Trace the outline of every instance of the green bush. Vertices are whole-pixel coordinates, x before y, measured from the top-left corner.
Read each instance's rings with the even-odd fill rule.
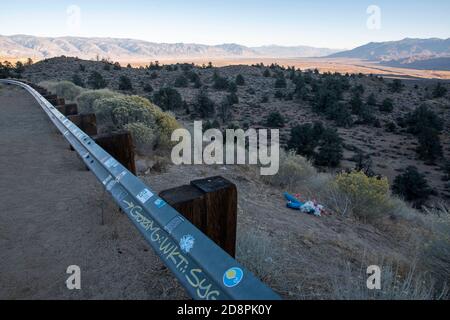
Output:
[[[394,105],[392,99],[388,98],[387,98],[385,99],[384,99],[380,107],[379,108],[380,111],[385,112],[392,112],[394,108]]]
[[[408,166],[402,174],[397,176],[394,181],[392,188],[393,192],[408,201],[413,203],[414,207],[420,208],[428,199],[431,194],[432,194],[432,190],[429,186],[425,176],[418,172],[417,168],[413,166]]]
[[[115,128],[116,129],[122,129],[125,125],[129,123],[141,122],[151,126],[153,118],[150,110],[141,104],[134,101],[127,96],[123,95],[118,95],[113,97],[100,99],[94,102],[94,111],[97,116],[97,119],[102,123]]]
[[[308,123],[302,125],[298,125],[291,129],[290,139],[288,142],[288,148],[291,150],[295,150],[295,152],[306,157],[310,159],[315,155],[315,150],[318,144],[322,132],[314,128],[323,125],[318,123],[313,125]]]
[[[183,88],[188,87],[188,80],[184,75],[180,75],[175,79],[174,86],[179,88]]]
[[[180,126],[176,119],[171,115],[162,111],[159,107],[153,104],[147,99],[137,96],[128,96],[117,94],[112,97],[104,98],[96,100],[93,105],[94,110],[100,123],[108,128],[112,131],[116,130],[127,129],[133,132],[138,142],[146,144],[150,141],[153,144],[158,147],[168,148],[174,144],[170,140],[172,132]]]
[[[394,79],[389,85],[389,89],[394,93],[400,93],[403,89],[404,86],[401,80],[399,79]]]
[[[269,114],[266,120],[266,125],[269,127],[276,128],[280,128],[284,127],[285,123],[284,117],[278,112],[273,112]]]
[[[107,82],[106,81],[100,73],[96,71],[92,71],[89,76],[88,81],[89,86],[93,89],[102,89],[106,87],[107,86]]]
[[[433,128],[439,132],[443,130],[443,120],[433,111],[426,105],[422,105],[407,115],[405,122],[408,127],[408,132],[414,134],[418,134],[425,128]]]
[[[339,135],[336,129],[327,128],[321,136],[321,140],[318,153],[315,156],[315,164],[322,166],[335,167],[339,166],[341,160],[343,156],[342,140]]]
[[[174,110],[183,107],[183,101],[181,96],[177,90],[173,88],[169,87],[164,87],[166,88],[162,88],[156,92],[153,96],[152,101],[157,105],[164,110]]]
[[[289,190],[290,191],[298,190],[298,186],[312,185],[311,180],[316,179],[317,171],[307,159],[297,154],[292,150],[287,152],[283,150],[280,150],[280,162],[278,174],[271,176],[262,176],[263,181],[273,186]]]
[[[81,87],[82,88],[86,87],[85,86],[84,82],[78,73],[75,73],[72,78],[72,82],[77,86]]]
[[[339,174],[334,178],[334,183],[339,191],[340,192],[347,196],[350,201],[351,211],[355,216],[366,222],[372,222],[391,212],[395,206],[394,202],[391,199],[389,189],[389,184],[387,178],[369,177],[362,172],[352,171],[352,172]]]
[[[235,84],[236,82],[236,85],[240,86],[245,85],[245,81],[244,77],[240,74],[239,73],[236,77]]]
[[[153,147],[153,146],[155,142],[155,134],[153,130],[147,125],[140,122],[137,122],[133,123],[129,123],[125,125],[124,126],[125,129],[130,132],[132,136],[134,141],[139,145],[137,146],[149,146]]]
[[[71,101],[75,101],[75,100],[84,90],[82,87],[78,86],[73,83],[69,81],[51,82],[53,81],[45,81],[38,84],[51,92],[66,100]]]
[[[118,93],[111,91],[108,89],[102,89],[100,90],[91,90],[85,91],[78,96],[76,100],[78,104],[80,114],[81,113],[90,113],[94,112],[94,110],[93,106],[95,101],[106,98],[111,98],[118,95]]]
[[[133,89],[132,83],[130,79],[126,76],[121,76],[119,80],[119,90],[121,90],[128,91]]]
[[[286,79],[284,77],[280,77],[276,79],[275,84],[275,88],[279,89],[280,88],[286,88],[287,86]]]
[[[230,84],[227,78],[220,76],[216,71],[213,76],[213,88],[217,90],[225,90],[229,89]]]
[[[150,93],[154,91],[154,90],[151,84],[145,84],[143,88],[143,89],[145,92]]]
[[[435,129],[431,128],[423,128],[418,135],[418,139],[419,145],[417,149],[417,154],[418,152],[420,158],[424,160],[434,161],[435,160],[443,155],[442,147],[440,142],[440,138],[438,133]]]
[[[211,116],[215,114],[215,106],[214,102],[210,99],[206,92],[206,91],[201,90],[197,96],[196,96],[194,104],[194,108],[198,115],[202,118],[206,118]]]

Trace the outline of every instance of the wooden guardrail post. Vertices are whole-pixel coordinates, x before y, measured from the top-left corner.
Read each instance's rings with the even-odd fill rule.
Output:
[[[185,185],[160,192],[160,197],[173,207],[210,238],[218,245],[233,257],[235,256],[236,240],[237,210],[237,188],[233,183],[220,176],[192,181],[189,185]]]
[[[132,139],[131,134],[125,131],[109,134],[105,134],[99,135],[92,137],[96,143],[100,146],[124,166],[131,172],[136,175],[135,156],[135,150]]]
[[[93,113],[88,113],[90,114],[85,114],[69,115],[67,118],[87,134],[90,136],[94,136],[98,134],[97,129],[96,115]]]
[[[77,104],[72,103],[70,104],[66,104],[58,106],[55,106],[55,108],[65,116],[76,115],[78,114],[78,108]]]

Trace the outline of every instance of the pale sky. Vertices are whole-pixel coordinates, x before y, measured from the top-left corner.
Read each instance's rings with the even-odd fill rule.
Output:
[[[415,0],[356,0],[352,1],[290,0],[156,0],[89,0],[56,1],[46,0],[0,0],[0,35],[23,34],[54,37],[62,36],[111,37],[140,39],[155,42],[178,43],[176,42],[210,44],[235,43],[250,46],[255,46],[272,44],[285,45],[306,45],[331,48],[351,48],[373,41],[399,40],[406,37],[419,38],[437,37],[442,38],[450,38],[450,1],[446,0],[423,1]],[[379,28],[368,28],[367,21],[373,12],[368,15],[367,10],[370,5],[376,5],[380,11]]]

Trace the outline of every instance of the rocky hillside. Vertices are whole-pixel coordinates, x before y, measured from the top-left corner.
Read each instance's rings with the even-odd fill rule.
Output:
[[[89,61],[72,58],[56,58],[43,61],[26,68],[22,76],[32,82],[70,80],[86,87],[92,87],[92,72],[99,72],[107,87],[128,94],[136,94],[150,98],[165,109],[174,112],[178,119],[188,126],[195,119],[203,119],[207,126],[215,126],[223,129],[229,127],[279,127],[283,146],[296,148],[299,142],[292,138],[292,128],[320,121],[324,127],[338,130],[335,135],[342,140],[342,157],[338,156],[335,162],[328,162],[321,144],[304,145],[297,150],[308,157],[324,170],[336,171],[363,167],[374,174],[385,176],[393,183],[396,177],[402,174],[408,166],[415,166],[424,177],[433,190],[429,197],[434,203],[450,200],[448,164],[445,160],[450,158],[450,114],[449,83],[422,80],[394,81],[373,76],[320,74],[311,71],[303,72],[278,66],[231,66],[219,68],[184,65],[159,66],[154,64],[146,68],[118,68],[110,63]],[[425,106],[442,121],[442,129],[436,132],[422,134],[431,134],[432,140],[441,139],[436,149],[425,148],[422,135],[412,129],[407,121],[420,106]],[[329,98],[337,87],[343,87],[334,105]],[[199,96],[206,97],[207,106],[199,107]],[[173,101],[168,104],[161,99],[162,94],[171,96]],[[305,152],[306,147],[313,148],[312,152]]]

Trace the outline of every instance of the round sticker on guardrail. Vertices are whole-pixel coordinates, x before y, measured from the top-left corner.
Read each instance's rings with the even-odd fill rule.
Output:
[[[239,284],[241,281],[244,275],[242,269],[241,269],[237,267],[234,267],[229,269],[224,273],[223,278],[223,282],[225,286],[229,287],[233,287]]]

